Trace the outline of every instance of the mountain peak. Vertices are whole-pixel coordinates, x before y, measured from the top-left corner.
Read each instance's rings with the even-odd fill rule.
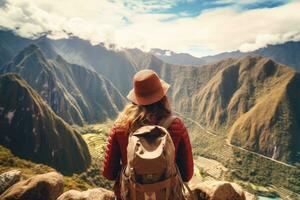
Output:
[[[46,60],[43,54],[39,48],[39,47],[34,44],[31,44],[25,48],[18,54],[17,55],[13,60],[14,63],[17,64],[21,63],[25,58],[33,57],[35,58],[42,59],[40,60],[46,62]]]

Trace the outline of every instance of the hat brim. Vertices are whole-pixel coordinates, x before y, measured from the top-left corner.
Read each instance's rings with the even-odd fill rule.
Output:
[[[167,93],[170,86],[169,84],[162,80],[160,80],[162,87],[162,91],[157,92],[153,94],[146,96],[138,96],[135,92],[133,88],[129,93],[128,92],[127,98],[132,102],[139,105],[148,105],[157,102],[163,98]]]

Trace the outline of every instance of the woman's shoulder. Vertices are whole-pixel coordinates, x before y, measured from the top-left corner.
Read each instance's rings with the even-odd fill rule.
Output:
[[[181,117],[177,116],[173,116],[174,119],[173,120],[169,128],[171,130],[176,130],[178,131],[185,130],[185,126],[183,120],[182,121]]]
[[[111,134],[115,134],[118,135],[122,134],[123,135],[127,133],[127,128],[118,124],[119,123],[114,123],[111,129]]]

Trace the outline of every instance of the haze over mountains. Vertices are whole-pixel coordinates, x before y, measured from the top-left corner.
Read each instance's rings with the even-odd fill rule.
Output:
[[[0,69],[0,73],[5,73],[12,72],[17,73],[29,83],[48,103],[55,112],[57,114],[70,123],[82,124],[85,122],[90,122],[88,123],[103,121],[108,118],[113,118],[124,105],[124,99],[117,89],[107,80],[95,72],[81,66],[67,63],[62,57],[58,56],[53,60],[47,60],[41,50],[36,45],[30,45],[23,50],[10,62],[5,65]]]
[[[298,103],[300,99],[299,74],[290,67],[298,70],[300,65],[297,55],[300,42],[290,42],[280,45],[269,46],[247,54],[239,52],[225,53],[214,56],[199,59],[186,54],[172,54],[169,61],[155,53],[159,51],[166,56],[166,52],[157,50],[147,53],[138,49],[108,50],[102,45],[92,45],[87,41],[74,37],[68,39],[52,40],[46,37],[33,40],[19,37],[10,32],[0,31],[0,49],[1,55],[0,64],[0,73],[14,72],[18,74],[48,103],[52,110],[66,122],[81,125],[85,123],[101,122],[107,119],[113,119],[124,106],[126,102],[124,97],[132,87],[132,78],[136,71],[143,69],[151,69],[157,72],[161,77],[172,85],[169,95],[173,108],[184,115],[221,134],[228,137],[229,141],[233,144],[278,160],[294,164],[300,162],[299,136],[300,114]],[[269,56],[272,60],[255,54]],[[278,64],[276,60],[284,64]]]
[[[160,59],[167,63],[173,64],[184,65],[201,65],[206,63],[203,59],[196,57],[193,56],[187,53],[176,53],[172,51],[168,50],[156,49],[151,49],[150,52],[151,53],[156,56]]]
[[[269,45],[266,47],[250,52],[232,51],[234,52],[226,52],[215,55],[202,57],[198,58],[193,56],[189,54],[179,53],[175,53],[168,50],[154,49],[150,52],[165,62],[172,64],[189,65],[196,65],[211,64],[225,59],[232,58],[236,58],[245,57],[249,55],[255,56],[256,55],[264,56],[272,59],[278,62],[289,66],[294,68],[298,71],[300,71],[300,59],[298,55],[300,50],[300,42],[291,41],[281,44],[273,45]]]

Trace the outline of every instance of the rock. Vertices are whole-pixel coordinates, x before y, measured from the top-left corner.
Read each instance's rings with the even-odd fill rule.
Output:
[[[86,191],[82,192],[74,190],[70,190],[62,194],[57,200],[114,200],[115,198],[114,193],[105,189],[101,188],[93,188],[95,189],[90,189]]]
[[[12,170],[1,174],[0,177],[0,195],[7,189],[14,184],[19,181],[20,181],[21,175],[21,171],[17,170]]]
[[[205,200],[246,200],[245,193],[242,188],[238,185],[234,183],[225,182],[221,181],[208,181],[195,185],[191,186],[191,188],[196,198],[196,199]]]
[[[258,198],[254,195],[250,193],[246,192],[245,193],[246,200],[258,200]]]
[[[56,200],[58,196],[62,194],[64,185],[63,179],[62,175],[56,172],[52,172],[48,173],[34,176],[26,180],[21,181],[17,183],[12,186],[1,195],[0,198],[2,200]]]

